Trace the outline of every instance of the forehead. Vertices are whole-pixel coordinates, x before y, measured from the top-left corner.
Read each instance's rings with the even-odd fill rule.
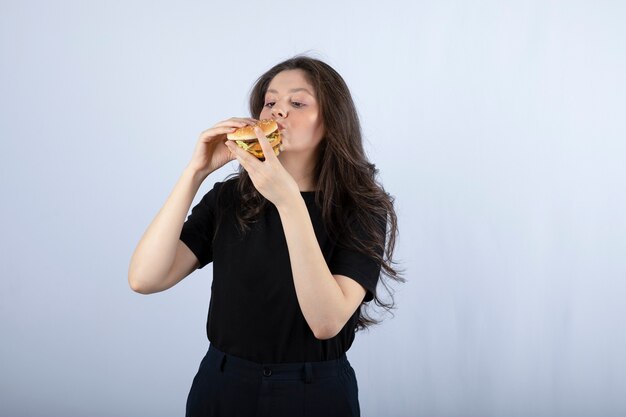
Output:
[[[306,89],[313,97],[315,93],[313,86],[308,82],[305,71],[298,69],[286,70],[279,73],[270,81],[268,88],[268,92],[276,92],[279,94],[287,93],[294,90]]]

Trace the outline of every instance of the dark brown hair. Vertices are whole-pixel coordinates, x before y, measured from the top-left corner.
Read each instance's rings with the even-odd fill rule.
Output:
[[[360,124],[355,106],[345,80],[331,67],[322,61],[306,56],[296,56],[274,66],[257,80],[251,91],[249,105],[251,115],[258,119],[264,105],[265,95],[271,81],[279,73],[286,70],[303,70],[308,82],[313,86],[324,128],[324,135],[319,145],[317,162],[314,173],[316,203],[321,207],[324,226],[330,238],[336,241],[344,232],[360,238],[352,240],[351,247],[374,259],[381,267],[381,282],[389,295],[389,300],[382,299],[378,294],[374,294],[374,303],[390,313],[394,307],[393,292],[384,276],[398,282],[406,281],[394,267],[393,255],[398,231],[393,197],[386,192],[376,178],[378,171],[368,160],[364,151]],[[241,200],[236,210],[236,217],[241,230],[245,233],[258,216],[264,211],[269,203],[255,188],[246,170],[240,167],[238,173],[238,189]],[[359,317],[356,330],[363,329],[380,321],[366,314],[362,304],[359,310]]]

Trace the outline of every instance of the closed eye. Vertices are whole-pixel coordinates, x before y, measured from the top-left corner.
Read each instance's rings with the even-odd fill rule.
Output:
[[[299,102],[292,102],[292,105],[297,108],[303,107],[304,105],[303,103]]]

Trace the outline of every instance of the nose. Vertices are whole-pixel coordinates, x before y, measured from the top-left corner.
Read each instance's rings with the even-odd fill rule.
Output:
[[[282,109],[277,105],[276,104],[272,107],[271,116],[275,118],[283,118],[287,117],[287,112]]]

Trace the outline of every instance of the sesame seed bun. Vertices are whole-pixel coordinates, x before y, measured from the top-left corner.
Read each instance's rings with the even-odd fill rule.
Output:
[[[257,140],[257,137],[254,131],[255,126],[259,126],[263,131],[266,137],[279,128],[275,120],[260,120],[256,125],[250,126],[245,126],[236,130],[236,131],[227,134],[227,139],[232,140]]]

